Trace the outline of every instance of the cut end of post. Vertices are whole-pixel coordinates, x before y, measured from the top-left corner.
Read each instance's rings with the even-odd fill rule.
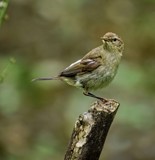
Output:
[[[112,99],[110,99],[105,102],[99,101],[95,101],[97,102],[93,103],[89,111],[95,110],[98,111],[103,111],[107,113],[112,113],[116,111],[117,111],[118,107],[119,109],[120,103]]]

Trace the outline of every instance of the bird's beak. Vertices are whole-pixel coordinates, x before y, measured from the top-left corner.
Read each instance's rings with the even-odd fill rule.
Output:
[[[100,37],[103,43],[105,44],[106,43],[106,39],[104,37]]]

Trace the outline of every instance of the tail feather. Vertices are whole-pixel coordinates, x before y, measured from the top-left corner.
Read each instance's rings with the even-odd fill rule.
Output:
[[[38,77],[40,78],[36,78],[32,79],[32,83],[33,82],[44,80],[58,80],[60,78],[58,77]]]

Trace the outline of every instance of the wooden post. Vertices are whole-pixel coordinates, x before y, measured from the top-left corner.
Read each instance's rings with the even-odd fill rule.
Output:
[[[75,124],[70,141],[64,160],[98,160],[102,150],[105,140],[111,124],[114,118],[116,113],[119,106],[119,103],[113,100],[109,100],[105,103],[104,103],[100,101],[95,102],[88,111],[79,116],[79,117]]]

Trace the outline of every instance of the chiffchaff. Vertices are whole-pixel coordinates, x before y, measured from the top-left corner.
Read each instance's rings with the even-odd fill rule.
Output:
[[[52,80],[56,79],[64,81],[68,84],[76,87],[81,88],[84,90],[84,95],[92,97],[99,99],[103,101],[107,101],[105,99],[94,95],[94,94],[90,93],[89,91],[98,89],[106,86],[112,81],[115,76],[117,72],[118,66],[119,66],[123,50],[124,50],[124,44],[121,38],[116,35],[115,33],[109,32],[102,37],[101,37],[103,44],[100,46],[94,49],[89,52],[81,59],[72,64],[61,72],[58,76],[54,77],[44,78],[39,78],[33,79],[33,81],[40,80]]]

